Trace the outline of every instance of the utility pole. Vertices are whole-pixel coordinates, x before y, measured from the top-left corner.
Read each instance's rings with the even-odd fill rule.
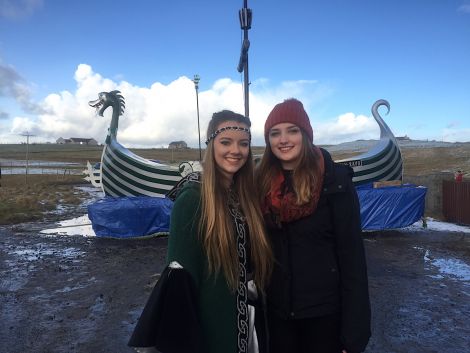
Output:
[[[26,186],[28,183],[28,176],[29,158],[29,137],[32,136],[37,136],[35,135],[29,134],[28,130],[24,133],[19,135],[24,136],[28,137],[27,138],[26,149],[26,157],[25,176],[25,180]]]
[[[200,76],[197,74],[195,74],[193,80],[195,87],[196,94],[197,110],[198,131],[199,145],[199,161],[202,161],[201,142],[200,133],[200,125],[199,112],[198,93],[198,84],[200,80]]]
[[[248,50],[250,46],[250,42],[248,38],[248,31],[251,27],[252,17],[252,11],[247,4],[247,0],[244,0],[244,6],[239,12],[239,17],[241,29],[243,30],[243,39],[239,61],[237,69],[238,72],[244,72],[244,94],[245,116],[249,118],[249,87],[248,62]]]

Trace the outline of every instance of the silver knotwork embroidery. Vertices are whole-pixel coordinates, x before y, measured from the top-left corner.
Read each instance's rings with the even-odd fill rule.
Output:
[[[246,353],[248,349],[249,329],[249,316],[247,303],[248,295],[246,265],[247,260],[246,251],[246,227],[245,218],[240,210],[238,198],[236,194],[233,190],[230,190],[228,203],[231,216],[234,222],[235,228],[237,235],[237,251],[239,263],[239,279],[237,293],[237,315],[238,337],[238,353]]]

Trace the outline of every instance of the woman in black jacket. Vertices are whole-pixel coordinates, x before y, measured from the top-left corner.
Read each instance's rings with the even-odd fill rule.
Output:
[[[275,268],[267,291],[268,299],[268,317],[270,333],[270,352],[317,353],[355,353],[364,351],[370,336],[370,308],[366,264],[361,231],[359,202],[352,180],[352,169],[333,162],[328,152],[313,145],[313,131],[307,114],[301,102],[295,99],[289,99],[275,106],[267,118],[265,125],[266,150],[257,171],[261,194],[261,203],[275,257]]]

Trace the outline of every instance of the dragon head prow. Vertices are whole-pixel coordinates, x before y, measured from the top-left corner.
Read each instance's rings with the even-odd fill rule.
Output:
[[[104,111],[110,106],[121,115],[124,113],[125,105],[124,99],[118,90],[116,90],[109,92],[100,92],[98,95],[98,99],[93,101],[89,101],[89,106],[96,108],[96,115],[103,116]]]

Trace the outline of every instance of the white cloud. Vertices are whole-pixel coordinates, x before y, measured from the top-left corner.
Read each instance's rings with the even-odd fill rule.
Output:
[[[442,139],[443,141],[452,142],[464,142],[469,141],[470,133],[470,128],[462,129],[451,128],[447,128],[442,131]]]
[[[66,91],[49,94],[40,104],[46,110],[35,118],[15,117],[10,127],[9,137],[0,134],[0,139],[5,142],[11,141],[11,137],[27,131],[50,141],[54,141],[60,137],[75,137],[94,138],[100,142],[104,142],[112,115],[112,108],[108,108],[103,117],[96,116],[94,110],[88,105],[88,101],[97,99],[98,93],[104,91],[119,90],[125,99],[126,107],[124,114],[119,118],[118,140],[124,145],[130,147],[158,147],[167,146],[171,141],[184,140],[192,147],[198,147],[196,99],[194,84],[190,78],[183,76],[165,85],[156,81],[149,87],[140,87],[125,81],[117,82],[95,73],[90,65],[79,64],[75,73],[76,88],[75,92]],[[287,98],[295,97],[301,100],[312,118],[309,109],[328,97],[332,91],[330,87],[320,85],[317,81],[290,81],[271,87],[268,80],[262,79],[252,83],[250,90],[250,115],[252,122],[253,145],[264,145],[264,122],[273,106]],[[313,125],[316,143],[321,144],[339,143],[359,139],[379,138],[379,129],[373,118],[351,113],[346,113],[328,122],[316,121]],[[228,78],[220,78],[207,90],[199,90],[199,109],[201,136],[201,144],[205,141],[207,124],[213,112],[228,109],[244,114],[243,89],[241,82],[235,82]]]
[[[112,108],[107,109],[103,117],[95,116],[95,111],[87,104],[91,100],[95,100],[99,92],[116,90],[120,90],[126,101],[126,110],[119,120],[118,140],[128,147],[149,146],[165,146],[175,140],[185,140],[189,145],[196,146],[198,142],[196,99],[193,81],[186,77],[181,77],[166,85],[157,82],[149,87],[139,87],[125,81],[117,83],[94,72],[89,65],[80,64],[75,73],[77,88],[74,93],[66,91],[50,94],[44,100],[42,104],[48,113],[38,115],[37,119],[15,117],[11,126],[11,134],[17,134],[26,130],[53,140],[59,137],[92,137],[103,143],[111,120]],[[210,90],[199,92],[201,139],[206,136],[204,130],[212,112],[223,109],[230,109],[241,112],[242,106],[241,85],[233,82],[229,79],[221,79],[216,82]]]
[[[0,0],[0,17],[11,19],[18,19],[28,17],[32,15],[35,11],[43,6],[43,0]]]
[[[369,117],[362,115],[356,115],[350,112],[341,115],[332,121],[324,123],[319,123],[313,126],[314,130],[314,141],[318,144],[335,144],[362,139],[379,139],[380,135],[380,130],[378,125],[375,121],[373,117]]]
[[[458,11],[465,13],[469,13],[470,15],[470,4],[466,3],[468,4],[465,4],[461,5],[458,9]]]

